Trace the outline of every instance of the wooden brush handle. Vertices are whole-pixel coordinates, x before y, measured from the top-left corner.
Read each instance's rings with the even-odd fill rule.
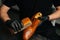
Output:
[[[41,22],[42,21],[37,18],[43,16],[39,13],[41,12],[39,12],[33,16],[32,21],[32,25],[28,27],[28,28],[23,31],[23,40],[29,40],[36,30],[38,26]]]

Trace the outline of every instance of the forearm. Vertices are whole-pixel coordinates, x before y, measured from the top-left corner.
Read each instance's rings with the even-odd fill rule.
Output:
[[[7,13],[10,8],[4,5],[1,7],[1,18],[5,23],[8,19],[9,21],[10,19]]]
[[[56,8],[58,9],[53,13],[50,15],[49,16],[49,20],[52,20],[60,18],[60,6]]]

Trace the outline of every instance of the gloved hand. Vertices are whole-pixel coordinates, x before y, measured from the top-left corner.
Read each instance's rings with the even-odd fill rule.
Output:
[[[31,25],[32,23],[29,17],[21,18],[20,20],[20,16],[21,16],[19,11],[16,10],[12,8],[7,12],[8,15],[11,20],[7,20],[5,23],[8,28],[10,32],[10,33],[14,34],[18,34],[17,33],[22,31]]]
[[[21,30],[23,28],[21,22],[17,20],[9,20],[4,23],[8,26],[6,27],[13,29],[15,35],[19,30]]]
[[[42,16],[44,17],[40,17],[37,19],[44,21],[45,21],[49,20],[49,16]]]
[[[13,29],[14,33],[15,34],[16,34],[21,31],[25,29],[32,24],[29,18],[27,17],[26,19],[25,17],[22,21],[18,20],[9,20],[4,23],[7,25],[8,29],[9,28]]]

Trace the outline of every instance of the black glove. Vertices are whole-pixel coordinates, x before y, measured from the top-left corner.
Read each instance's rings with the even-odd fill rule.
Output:
[[[30,21],[29,18],[26,18],[21,20],[19,13],[20,14],[19,11],[16,11],[15,9],[11,9],[8,12],[9,17],[11,20],[9,20],[4,23],[7,25],[8,28],[13,29],[15,33],[21,32],[20,31],[22,31],[31,25],[31,22]],[[29,20],[26,22],[24,20]],[[21,20],[21,21],[20,20]],[[22,21],[23,20],[23,21]],[[25,22],[25,23],[24,23]]]
[[[37,19],[44,21],[48,21],[49,19],[49,17],[47,16],[42,16],[44,17],[40,17]]]
[[[4,23],[6,24],[8,28],[10,28],[14,30],[14,33],[18,33],[17,32],[22,30],[23,27],[22,26],[21,22],[18,20],[9,20]]]

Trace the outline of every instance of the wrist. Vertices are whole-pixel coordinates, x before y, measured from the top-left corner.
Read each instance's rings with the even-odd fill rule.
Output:
[[[3,20],[5,22],[12,19],[8,18]]]
[[[53,20],[54,16],[48,15],[49,19],[49,21],[54,20],[54,18]]]

